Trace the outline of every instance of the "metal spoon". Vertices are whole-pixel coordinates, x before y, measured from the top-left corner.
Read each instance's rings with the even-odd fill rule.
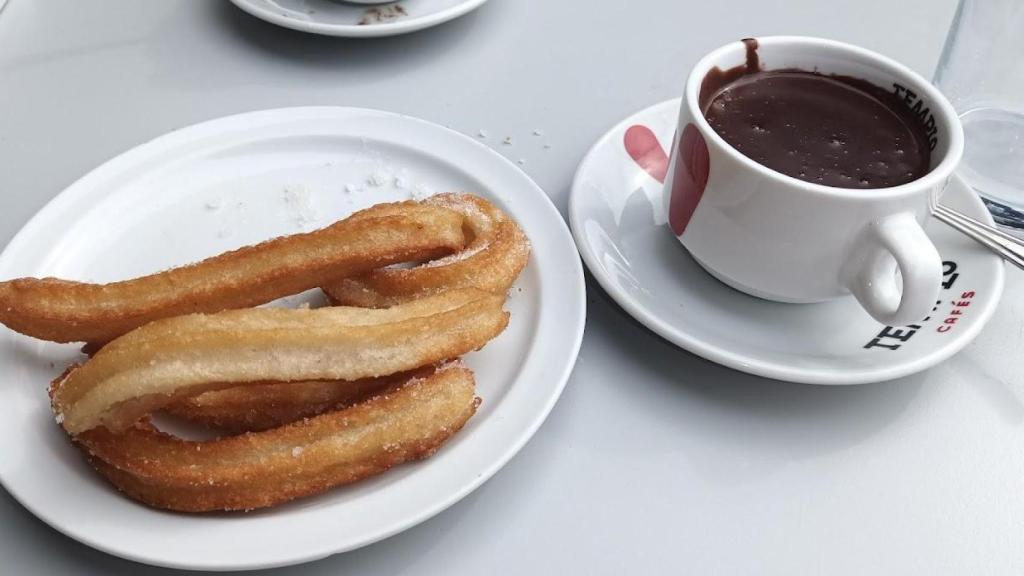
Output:
[[[1018,267],[1024,270],[1024,241],[1013,236],[997,228],[986,224],[940,204],[933,198],[931,207],[932,215],[939,220],[968,236]]]

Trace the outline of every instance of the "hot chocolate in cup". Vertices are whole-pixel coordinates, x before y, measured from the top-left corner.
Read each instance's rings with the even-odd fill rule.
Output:
[[[769,37],[732,43],[707,55],[693,68],[687,81],[664,194],[671,231],[709,273],[733,288],[761,298],[792,303],[813,303],[853,295],[871,316],[886,325],[906,325],[925,318],[933,307],[940,287],[942,268],[940,256],[922,228],[933,198],[941,193],[963,155],[963,132],[950,103],[924,79],[898,62],[862,48],[824,39],[801,37]]]

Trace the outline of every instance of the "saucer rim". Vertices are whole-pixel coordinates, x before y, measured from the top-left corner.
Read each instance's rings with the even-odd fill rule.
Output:
[[[640,118],[660,113],[663,108],[680,108],[683,98],[674,98],[645,107],[627,116],[602,134],[588,150],[575,171],[568,201],[568,218],[573,237],[582,259],[601,288],[633,318],[671,344],[705,359],[742,372],[786,382],[816,385],[858,385],[892,380],[918,373],[941,363],[955,355],[972,342],[991,319],[1002,298],[1005,287],[1005,264],[994,267],[994,290],[986,305],[978,312],[979,320],[958,333],[957,340],[911,362],[847,371],[787,367],[734,352],[722,347],[713,345],[658,317],[609,280],[585,239],[578,199],[583,193],[585,175],[591,170],[591,162],[598,150],[608,145],[611,139]],[[993,226],[995,222],[978,196],[974,193],[970,198],[971,203],[981,207],[982,221]],[[971,189],[958,174],[954,173],[949,179]],[[999,261],[995,254],[986,257]]]

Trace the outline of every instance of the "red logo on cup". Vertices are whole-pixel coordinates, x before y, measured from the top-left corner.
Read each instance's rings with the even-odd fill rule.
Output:
[[[669,159],[657,137],[651,129],[642,125],[633,125],[626,131],[624,139],[625,149],[632,159],[651,176],[660,183],[664,183],[668,169]]]
[[[678,236],[682,235],[694,213],[705,190],[709,176],[709,152],[705,141],[694,124],[688,124],[683,130],[681,137],[677,137],[678,155],[675,167],[669,210],[669,224],[674,233]]]

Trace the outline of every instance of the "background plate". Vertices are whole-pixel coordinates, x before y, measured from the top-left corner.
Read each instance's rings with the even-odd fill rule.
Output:
[[[275,24],[301,31],[325,35],[349,37],[376,37],[403,34],[438,25],[468,13],[483,4],[487,0],[406,0],[390,3],[372,5],[364,0],[359,3],[350,3],[338,0],[230,0],[238,7],[256,17]]]

